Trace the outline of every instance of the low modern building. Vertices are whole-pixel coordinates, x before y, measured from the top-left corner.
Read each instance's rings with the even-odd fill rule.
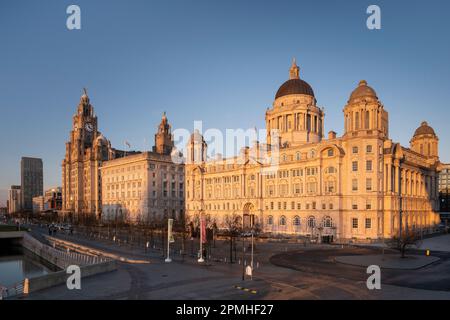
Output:
[[[155,138],[155,146],[152,151],[145,152],[103,162],[101,167],[102,203],[102,221],[121,221],[135,223],[155,223],[167,218],[173,218],[179,220],[184,219],[184,164],[174,164],[171,156],[173,142],[167,118],[164,113]]]
[[[45,191],[44,198],[44,200],[47,205],[48,209],[55,210],[61,210],[62,208],[62,188],[60,187],[55,187]]]
[[[9,191],[8,200],[8,213],[12,214],[20,211],[22,207],[21,204],[21,186],[15,185],[11,186],[11,187]]]
[[[35,196],[37,197],[33,197],[32,201],[33,205],[32,209],[33,213],[38,213],[46,211],[48,209],[48,205],[47,207],[44,196]]]

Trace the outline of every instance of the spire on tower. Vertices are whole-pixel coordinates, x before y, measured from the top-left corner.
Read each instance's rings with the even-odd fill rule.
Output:
[[[291,66],[289,74],[290,74],[290,79],[299,79],[299,70],[300,70],[297,64],[296,65],[296,60],[294,56],[292,63],[292,66]]]

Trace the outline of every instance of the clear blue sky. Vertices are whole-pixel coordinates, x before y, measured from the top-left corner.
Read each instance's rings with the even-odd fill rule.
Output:
[[[6,190],[13,184],[20,184],[20,156],[42,157],[44,164],[44,187],[61,185],[60,168],[74,113],[83,87],[87,87],[99,121],[99,130],[118,148],[122,148],[125,139],[136,149],[148,149],[153,142],[153,135],[164,109],[174,128],[192,128],[194,120],[204,120],[204,126],[222,129],[264,127],[264,111],[272,103],[276,90],[287,78],[291,59],[295,56],[301,68],[301,77],[310,83],[315,91],[318,103],[326,109],[325,130],[334,130],[342,135],[343,123],[342,108],[359,80],[366,79],[377,92],[390,115],[390,138],[407,146],[414,130],[425,119],[433,126],[440,138],[441,161],[450,162],[450,79],[450,1],[377,1],[373,0],[311,1],[190,0],[170,1],[39,1],[1,0],[0,8],[0,205],[4,204]],[[371,31],[366,28],[366,8],[371,4],[378,4],[382,11],[382,31]],[[82,30],[69,32],[66,27],[66,7],[74,3],[81,7]]]

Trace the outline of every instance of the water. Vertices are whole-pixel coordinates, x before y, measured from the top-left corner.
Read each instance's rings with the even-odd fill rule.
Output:
[[[56,271],[54,267],[51,266],[34,254],[19,246],[13,246],[15,247],[1,248],[0,251],[0,285],[9,287],[21,281],[26,278],[31,278],[47,274],[51,272]]]

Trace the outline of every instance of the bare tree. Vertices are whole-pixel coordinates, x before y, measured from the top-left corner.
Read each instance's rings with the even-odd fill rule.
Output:
[[[400,236],[395,236],[387,243],[389,247],[397,250],[401,253],[401,257],[405,259],[406,250],[413,246],[419,247],[421,243],[421,239],[422,239],[420,231],[415,229],[407,228],[406,230],[402,231]]]
[[[227,235],[229,236],[230,246],[230,263],[234,262],[233,261],[233,243],[235,239],[239,234],[242,229],[241,217],[235,213],[234,213],[230,215],[225,215],[224,219],[224,223],[226,230]]]

